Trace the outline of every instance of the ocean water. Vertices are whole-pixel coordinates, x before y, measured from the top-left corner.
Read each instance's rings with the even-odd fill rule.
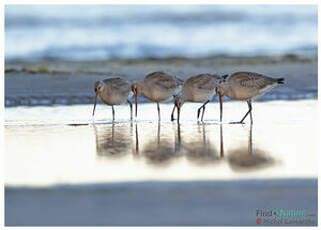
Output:
[[[317,6],[309,5],[292,6],[284,5],[191,5],[154,5],[150,6],[136,5],[77,5],[47,5],[6,5],[5,10],[5,57],[6,61],[15,60],[64,59],[73,60],[95,60],[113,58],[159,58],[176,56],[189,57],[205,57],[211,55],[275,55],[290,54],[317,55]]]

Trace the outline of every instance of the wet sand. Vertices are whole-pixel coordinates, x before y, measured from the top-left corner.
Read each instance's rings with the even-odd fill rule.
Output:
[[[193,59],[179,58],[157,59],[113,60],[86,62],[73,62],[52,60],[37,62],[6,62],[5,85],[5,150],[5,224],[9,226],[36,225],[166,225],[256,225],[256,210],[285,209],[303,209],[313,216],[300,217],[301,223],[288,223],[294,218],[283,218],[281,225],[317,225],[317,131],[314,124],[317,119],[317,59],[289,55],[280,57],[226,57],[222,56]],[[230,125],[230,121],[238,121],[248,109],[246,103],[234,101],[224,102],[224,123],[219,125],[219,105],[211,102],[207,107],[203,123],[196,122],[197,103],[186,103],[182,109],[181,124],[170,122],[171,102],[161,104],[162,123],[157,122],[156,104],[140,103],[137,121],[129,121],[129,105],[116,106],[116,122],[111,122],[111,108],[105,105],[98,104],[94,120],[91,116],[94,93],[92,87],[93,83],[108,76],[120,76],[129,80],[142,79],[147,73],[161,70],[185,79],[192,75],[205,72],[226,74],[236,71],[254,71],[276,77],[284,77],[288,83],[281,87],[277,87],[253,104],[254,125]],[[262,225],[274,226],[270,218],[262,218]],[[141,97],[139,102],[149,102]]]
[[[305,178],[317,176],[317,149],[316,130],[314,126],[317,115],[316,111],[317,101],[313,100],[257,102],[253,104],[254,126],[247,123],[243,125],[228,123],[240,119],[247,110],[246,102],[228,102],[224,104],[224,123],[220,126],[218,120],[218,103],[212,103],[207,106],[204,123],[198,123],[196,119],[197,103],[186,103],[182,109],[180,126],[175,122],[170,122],[171,104],[161,104],[161,115],[164,121],[157,123],[156,105],[147,103],[138,106],[138,117],[136,122],[131,123],[129,119],[129,108],[125,104],[116,108],[116,122],[112,124],[110,107],[103,105],[97,106],[97,116],[92,121],[91,112],[92,106],[62,106],[37,108],[31,107],[8,108],[5,115],[13,120],[6,120],[5,136],[6,140],[6,185],[27,185],[40,186],[57,184],[93,183],[153,180],[194,180],[198,179],[213,180],[260,178],[289,178],[296,177]],[[23,119],[19,121],[20,114],[24,114]]]
[[[196,118],[196,110],[201,105],[194,103],[186,103],[182,109],[181,125],[169,121],[172,104],[161,104],[162,123],[157,123],[156,104],[146,103],[139,105],[138,118],[136,122],[129,122],[129,107],[125,105],[116,107],[116,123],[111,123],[111,108],[104,105],[98,105],[94,125],[91,117],[92,105],[57,106],[47,107],[17,107],[7,108],[5,114],[5,125],[6,150],[5,161],[6,225],[255,225],[256,209],[305,209],[315,217],[304,217],[308,222],[300,225],[316,225],[317,207],[317,138],[315,124],[317,117],[317,100],[300,100],[298,101],[284,101],[254,102],[254,124],[236,125],[228,122],[238,120],[248,110],[245,102],[228,102],[224,104],[224,122],[221,126],[217,120],[219,116],[217,103],[210,103],[207,107],[204,123],[197,123]]]

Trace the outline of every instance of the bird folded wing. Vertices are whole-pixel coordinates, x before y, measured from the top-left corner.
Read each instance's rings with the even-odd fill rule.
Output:
[[[124,93],[130,90],[130,84],[125,81],[119,78],[114,78],[116,79],[112,79],[114,80],[109,82],[110,86],[112,89],[120,92],[124,92]]]
[[[214,81],[214,80],[209,77],[207,79],[207,77],[205,78],[200,78],[198,82],[197,83],[197,88],[203,90],[212,90],[214,89],[216,85]]]
[[[240,73],[240,74],[233,76],[232,76],[231,80],[234,79],[234,81],[239,83],[239,86],[247,88],[251,88],[260,89],[266,87],[269,82],[269,78],[264,77],[263,75],[250,73]]]
[[[170,77],[162,77],[157,79],[157,84],[154,86],[157,86],[161,88],[170,89],[172,89],[178,87],[178,84]]]

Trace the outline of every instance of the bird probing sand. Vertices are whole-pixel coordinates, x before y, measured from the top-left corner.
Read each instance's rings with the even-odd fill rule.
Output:
[[[128,82],[120,78],[111,78],[95,82],[94,86],[94,90],[96,94],[94,106],[92,115],[94,116],[94,114],[97,102],[98,95],[100,99],[106,104],[112,106],[112,117],[113,121],[115,120],[115,116],[114,105],[118,105],[122,104],[127,101],[129,103],[130,107],[130,113],[131,113],[130,117],[132,120],[132,104],[129,100],[133,95],[132,91],[131,90],[131,84]]]

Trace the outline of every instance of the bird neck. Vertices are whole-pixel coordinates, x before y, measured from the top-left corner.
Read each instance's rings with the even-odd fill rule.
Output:
[[[143,83],[142,81],[138,82],[137,83],[137,90],[138,94],[143,94],[144,96],[145,88],[146,88]]]
[[[220,94],[222,96],[227,95],[225,96],[230,96],[228,95],[231,90],[230,91],[230,87],[228,83],[226,82],[221,83],[218,87],[218,94]]]
[[[188,101],[193,100],[193,94],[188,88],[183,86],[183,88],[180,93],[180,97],[181,97],[183,101]]]

